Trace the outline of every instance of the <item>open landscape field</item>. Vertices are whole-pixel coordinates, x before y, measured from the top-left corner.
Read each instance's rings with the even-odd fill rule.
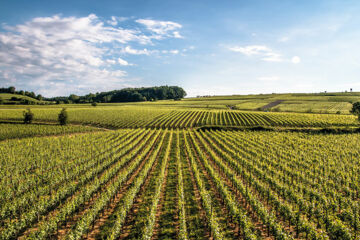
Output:
[[[153,128],[182,128],[220,125],[221,126],[235,126],[246,127],[253,126],[294,127],[319,127],[342,126],[353,126],[357,124],[356,117],[350,114],[352,103],[360,100],[359,93],[331,93],[327,94],[284,94],[229,96],[190,98],[179,101],[169,100],[164,100],[153,102],[109,103],[101,103],[94,107],[89,104],[32,105],[31,108],[35,115],[35,121],[56,122],[58,114],[63,107],[67,108],[70,122],[78,124],[83,124],[113,128],[136,128],[140,127]],[[29,106],[23,105],[0,105],[0,121],[22,121],[23,113]]]
[[[139,128],[48,138],[40,137],[1,141],[0,232],[1,239],[48,239],[208,239],[356,239],[359,234],[359,133],[350,135],[208,130],[202,131],[190,130],[155,130]]]
[[[50,1],[38,0],[2,0],[0,7],[0,240],[360,240],[360,0],[285,1],[275,0],[170,0],[75,0]]]
[[[62,106],[37,106],[32,108],[34,124],[21,124],[26,106],[13,106],[0,109],[0,153],[0,239],[350,239],[359,239],[360,235],[360,161],[358,123],[354,115],[247,111],[203,107],[184,107],[189,100],[181,101],[159,101],[154,103],[87,105],[68,105],[70,125],[60,126],[56,124],[58,114]],[[210,98],[207,105],[213,105]]]

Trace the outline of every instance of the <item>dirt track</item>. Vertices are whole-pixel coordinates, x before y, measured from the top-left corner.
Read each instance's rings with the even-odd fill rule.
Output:
[[[284,100],[279,100],[272,102],[260,108],[263,110],[269,109],[278,105],[282,103]]]

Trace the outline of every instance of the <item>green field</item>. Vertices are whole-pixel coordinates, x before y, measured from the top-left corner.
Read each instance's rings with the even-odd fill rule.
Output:
[[[78,126],[72,125],[64,126],[60,126],[52,124],[45,125],[43,124],[31,124],[31,125],[7,123],[0,123],[0,140],[15,138],[33,137],[38,136],[43,136],[60,135],[77,133],[97,131],[101,131],[102,129],[95,128],[90,126]]]
[[[240,127],[259,126],[290,127],[319,127],[342,126],[355,126],[358,124],[354,115],[330,114],[317,114],[295,113],[269,112],[230,110],[205,109],[201,108],[188,108],[172,106],[167,107],[155,105],[128,105],[110,106],[101,106],[94,107],[79,105],[74,105],[67,109],[70,123],[83,124],[113,128],[136,128],[140,127],[161,128],[182,128],[208,126],[236,126]],[[56,122],[61,108],[53,106],[49,108],[48,106],[45,106],[32,109],[36,121],[45,122]],[[17,106],[16,108],[6,109],[0,109],[0,121],[22,121],[24,108]]]
[[[347,93],[328,93],[306,94],[270,94],[248,95],[219,96],[209,97],[185,98],[180,101],[168,100],[161,100],[154,102],[113,103],[100,103],[100,106],[129,106],[167,108],[196,109],[200,109],[209,110],[213,109],[218,110],[222,109],[225,110],[234,109],[238,110],[259,111],[293,112],[306,113],[318,113],[341,114],[350,114],[349,112],[353,103],[360,101],[360,92],[349,92]],[[48,108],[57,108],[61,107],[74,108],[87,108],[91,107],[90,104],[67,104],[63,105],[58,105],[44,106]],[[8,100],[13,96],[27,98],[37,101],[37,103],[49,103],[45,101],[39,102],[38,100],[30,98],[26,96],[11,94],[0,94],[0,98]],[[280,104],[268,109],[261,109],[268,104],[279,100],[283,101]],[[0,109],[19,108],[25,108],[25,106],[11,105],[0,105]],[[43,107],[38,105],[32,105],[28,107],[36,108]]]
[[[11,105],[16,104],[20,104],[21,100],[27,100],[36,104],[43,104],[47,103],[44,101],[40,101],[34,98],[28,96],[17,94],[4,93],[0,93],[0,99],[3,100],[3,104],[9,104]],[[12,98],[16,98],[18,100],[12,100]]]
[[[354,115],[349,115],[349,98],[356,100],[357,94],[350,96],[267,95],[232,96],[186,99],[179,101],[168,101],[90,105],[61,105],[31,106],[35,118],[33,124],[22,124],[23,112],[27,106],[2,105],[0,109],[0,207],[0,239],[214,239],[340,239],[347,240],[360,239],[360,142],[359,123]],[[288,111],[293,108],[301,113],[256,111],[260,106],[264,106],[277,100],[284,100],[276,107]],[[68,110],[70,124],[65,126],[57,125],[57,117],[63,106]]]

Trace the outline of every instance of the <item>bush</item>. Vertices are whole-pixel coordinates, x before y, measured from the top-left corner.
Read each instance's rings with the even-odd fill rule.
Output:
[[[357,103],[354,103],[350,112],[351,113],[357,116],[358,116],[358,120],[360,121],[360,102],[355,102]]]
[[[11,97],[10,100],[13,101],[18,101],[22,99],[15,97]]]
[[[58,116],[58,120],[60,125],[66,125],[68,122],[68,114],[66,110],[66,108],[63,108],[59,114]]]
[[[98,105],[97,102],[92,102],[91,105],[95,107]]]
[[[280,112],[281,111],[280,107],[278,107],[270,109],[274,112]]]
[[[26,112],[25,110],[23,113],[24,117],[24,122],[25,124],[29,124],[32,123],[34,116],[34,115],[31,111],[29,107]]]

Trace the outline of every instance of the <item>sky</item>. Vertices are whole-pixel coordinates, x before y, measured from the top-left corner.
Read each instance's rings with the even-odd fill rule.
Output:
[[[0,87],[14,86],[18,89],[32,91],[47,97],[75,94],[81,95],[130,87],[144,87],[166,85],[176,85],[184,88],[189,96],[300,92],[341,91],[349,90],[360,91],[360,1],[306,0],[301,1],[289,0],[226,0],[222,1],[202,0],[112,0],[64,0],[60,1],[50,0],[0,0]]]

